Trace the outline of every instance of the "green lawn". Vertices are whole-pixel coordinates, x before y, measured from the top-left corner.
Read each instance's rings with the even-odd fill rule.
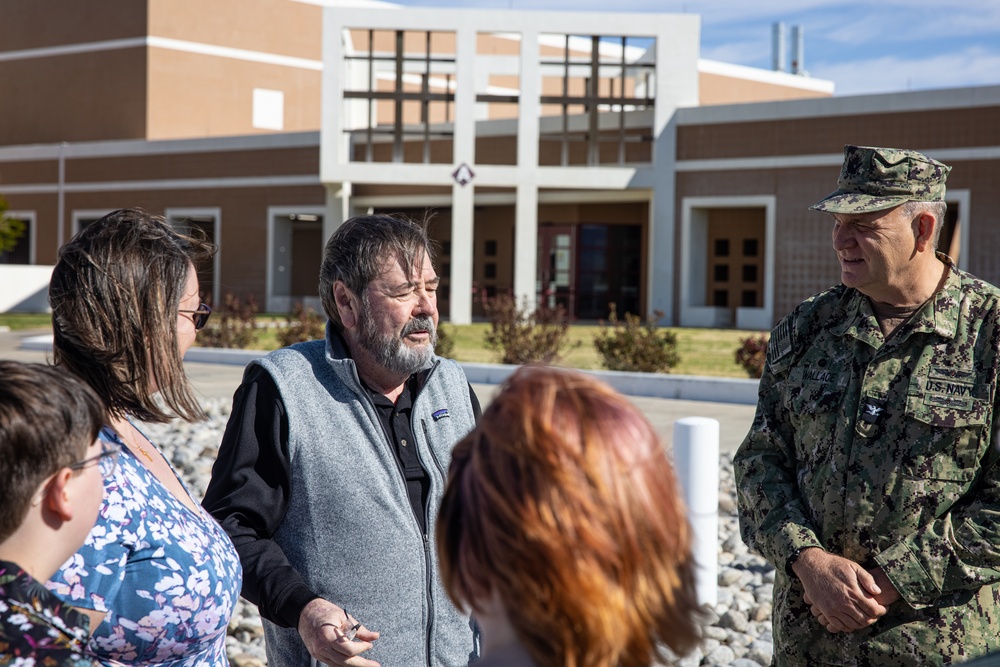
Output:
[[[734,354],[740,340],[754,333],[740,330],[672,328],[677,337],[680,362],[672,372],[676,374],[716,376],[746,378],[746,373],[734,362]],[[454,358],[461,361],[493,363],[498,361],[499,353],[484,347],[483,338],[489,327],[485,322],[462,326],[443,325],[452,333],[455,340]],[[580,345],[568,351],[556,365],[584,369],[601,369],[600,359],[593,345],[593,340],[600,327],[595,325],[575,325],[570,327],[569,337],[571,341],[579,341]]]
[[[51,327],[51,314],[0,313],[0,327],[6,326],[13,330],[19,330],[37,328],[44,328]]]
[[[755,333],[737,330],[673,328],[678,340],[679,365],[671,372],[678,374],[745,378],[746,374],[734,361],[734,353],[741,339]],[[484,347],[483,339],[489,325],[485,323],[457,326],[445,323],[445,327],[455,340],[454,358],[461,361],[488,363],[496,363],[499,357],[498,353]],[[569,339],[581,343],[567,352],[557,365],[585,369],[600,369],[601,365],[592,340],[601,327],[594,325],[573,325],[569,331]],[[42,328],[51,326],[51,317],[46,314],[0,314],[0,326],[7,326],[13,329]],[[276,329],[271,325],[258,330],[254,349],[271,350],[278,347]],[[261,316],[261,321],[271,323],[284,323],[285,317]]]

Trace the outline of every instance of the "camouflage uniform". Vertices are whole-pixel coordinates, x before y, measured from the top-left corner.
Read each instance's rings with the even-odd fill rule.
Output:
[[[951,267],[944,286],[886,341],[865,295],[841,285],[808,300],[780,322],[771,335],[754,424],[735,457],[742,539],[776,566],[773,619],[776,665],[851,665],[879,667],[952,664],[1000,648],[1000,457],[992,438],[1000,360],[1000,290],[955,268],[946,256],[937,255]],[[785,565],[798,548],[817,546],[870,568],[881,566],[902,597],[873,626],[851,633],[832,634],[818,623],[803,600],[803,586]]]

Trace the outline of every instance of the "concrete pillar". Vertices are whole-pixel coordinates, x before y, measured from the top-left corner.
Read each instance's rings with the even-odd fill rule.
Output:
[[[514,294],[519,303],[526,301],[532,307],[536,302],[538,223],[538,179],[540,96],[539,33],[532,31],[526,31],[521,33],[520,58],[520,93],[518,109],[517,178],[515,212],[514,268],[513,285]]]
[[[468,324],[472,322],[474,235],[474,184],[470,182],[463,185],[453,182],[452,207],[450,296],[450,322],[454,324]],[[457,33],[456,64],[455,120],[453,150],[453,163],[456,168],[465,163],[475,172],[475,76],[476,30],[471,27],[459,28]]]
[[[326,193],[326,203],[322,228],[324,247],[326,242],[332,235],[352,214],[352,208],[350,204],[351,183],[325,183]],[[321,247],[320,253],[322,257],[323,250]]]
[[[674,299],[677,264],[675,260],[676,208],[676,129],[674,114],[677,107],[698,106],[698,62],[700,33],[700,19],[695,16],[677,17],[676,28],[669,33],[658,34],[656,44],[656,65],[654,127],[654,162],[656,175],[652,201],[650,206],[649,253],[647,257],[649,306],[649,311],[660,310],[666,315],[660,323],[669,326],[674,324]]]

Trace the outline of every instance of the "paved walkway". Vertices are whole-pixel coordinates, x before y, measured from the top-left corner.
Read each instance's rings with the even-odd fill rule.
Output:
[[[695,416],[717,419],[720,423],[720,448],[721,452],[733,453],[744,437],[753,419],[754,406],[712,402],[640,397],[630,397],[650,421],[665,442],[671,443],[674,422],[680,418]],[[241,379],[243,367],[234,365],[196,362],[185,362],[186,371],[197,393],[206,398],[231,398]],[[51,360],[51,355],[47,352],[20,350],[20,342],[23,337],[48,333],[48,330],[0,332],[0,358],[30,362],[43,363]],[[485,408],[497,390],[497,385],[481,384],[472,385]]]

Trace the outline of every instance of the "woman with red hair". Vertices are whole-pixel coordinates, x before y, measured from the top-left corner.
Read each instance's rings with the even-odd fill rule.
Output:
[[[581,373],[536,367],[521,369],[510,378],[485,413],[479,426],[455,448],[437,527],[437,544],[445,588],[458,607],[471,609],[483,631],[482,659],[476,667],[645,667],[665,658],[664,646],[681,655],[699,643],[699,632],[690,531],[671,464],[652,427],[630,402],[603,383]]]

